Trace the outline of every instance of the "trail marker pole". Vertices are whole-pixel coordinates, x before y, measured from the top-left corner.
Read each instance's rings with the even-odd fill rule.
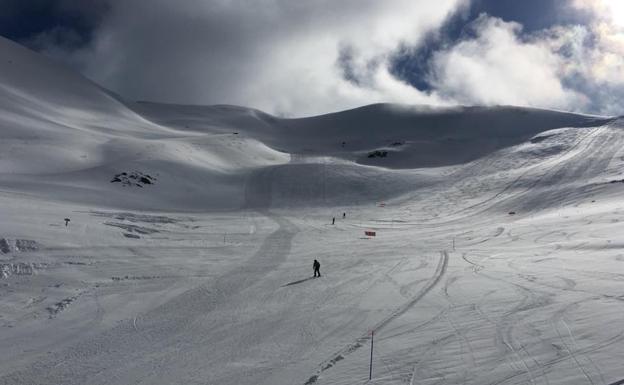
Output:
[[[372,378],[372,374],[373,360],[373,355],[374,337],[374,331],[375,330],[371,331],[371,347],[370,356],[369,375],[369,382]]]

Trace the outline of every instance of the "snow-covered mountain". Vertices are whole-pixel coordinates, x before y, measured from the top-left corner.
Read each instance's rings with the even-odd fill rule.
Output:
[[[197,107],[124,102],[68,69],[6,40],[0,40],[3,59],[0,64],[1,152],[0,174],[6,188],[37,194],[44,192],[45,198],[131,209],[210,210],[236,209],[249,206],[244,192],[255,187],[249,177],[267,167],[274,169],[274,189],[280,196],[271,205],[335,205],[354,201],[371,203],[396,197],[434,181],[428,173],[412,170],[432,167],[461,165],[528,141],[540,132],[563,127],[590,127],[604,124],[606,119],[549,111],[507,107],[490,108],[470,107],[444,109],[394,105],[373,105],[349,111],[302,119],[281,119],[252,109],[230,106]],[[148,193],[123,188],[123,184],[109,184],[116,174],[138,172],[158,178]]]
[[[0,37],[0,354],[0,384],[342,384],[367,383],[370,329],[377,335],[373,384],[503,384],[612,384],[621,379],[623,325],[621,220],[624,172],[624,122],[615,118],[515,107],[435,107],[381,104],[319,116],[294,119],[276,117],[254,109],[232,106],[187,106],[125,101],[54,61]],[[312,259],[321,260],[323,278],[309,281]],[[364,237],[364,230],[376,231],[375,237]]]

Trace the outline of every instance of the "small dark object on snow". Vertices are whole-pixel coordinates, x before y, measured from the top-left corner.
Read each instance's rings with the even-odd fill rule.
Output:
[[[313,263],[314,277],[321,277],[320,270],[320,262],[319,262],[315,259]]]
[[[65,226],[68,226],[69,221],[70,223],[70,218],[64,218],[65,224]]]
[[[114,183],[121,183],[122,186],[126,187],[144,187],[144,185],[154,185],[157,178],[153,177],[148,174],[143,173],[135,171],[130,173],[124,172],[114,175],[113,179],[109,182]]]
[[[312,375],[304,385],[311,385],[317,382],[318,378],[318,375]]]
[[[388,151],[383,151],[377,150],[368,154],[368,158],[372,158],[379,157],[383,158],[387,157],[388,153]]]
[[[511,211],[510,210],[509,215],[514,215],[517,213],[515,211]]]
[[[343,213],[343,219],[347,218],[346,217],[346,213]]]
[[[342,147],[344,148],[346,144],[347,143],[343,141],[341,144]]]
[[[398,141],[394,142],[390,145],[397,147],[395,146],[401,146],[405,143]]]
[[[233,132],[234,135],[238,135],[240,133],[237,132]]]
[[[332,220],[332,225],[336,224],[335,223],[335,217],[333,217]]]

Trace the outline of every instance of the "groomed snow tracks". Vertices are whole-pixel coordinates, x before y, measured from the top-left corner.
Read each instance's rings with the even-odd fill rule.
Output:
[[[433,275],[422,289],[407,302],[376,324],[370,330],[377,333],[387,326],[387,325],[413,307],[440,282],[446,271],[449,258],[447,250],[440,252],[440,257],[435,271]],[[314,375],[308,378],[304,385],[310,385],[316,383],[321,373],[335,366],[338,362],[343,360],[349,355],[363,346],[367,345],[366,342],[370,340],[370,335],[368,330],[366,333],[334,354],[328,359],[322,362]]]

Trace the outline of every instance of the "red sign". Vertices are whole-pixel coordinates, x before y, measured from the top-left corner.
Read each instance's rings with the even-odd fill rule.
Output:
[[[365,231],[365,235],[370,236],[376,236],[376,232],[374,231]]]

